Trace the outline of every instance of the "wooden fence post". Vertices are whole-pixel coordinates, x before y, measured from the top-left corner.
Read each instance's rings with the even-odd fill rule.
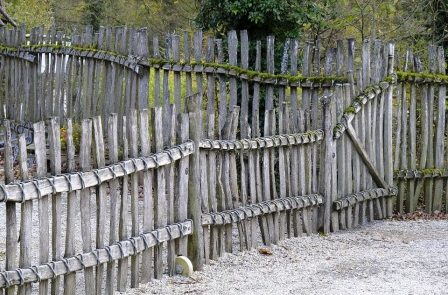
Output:
[[[387,184],[392,185],[393,183],[393,165],[392,142],[392,117],[393,107],[392,103],[393,95],[393,85],[390,85],[387,90],[384,107],[385,111],[384,120],[385,118],[384,127],[384,144],[385,156],[384,154],[385,160],[384,166],[385,172],[385,180]],[[389,76],[393,74],[394,70],[394,44],[390,43],[388,46],[388,59],[387,72]],[[393,198],[388,198],[387,203],[387,217],[392,216],[393,206]]]
[[[195,147],[195,152],[189,156],[189,161],[188,208],[188,217],[193,220],[193,234],[188,240],[188,255],[192,262],[195,269],[197,270],[201,270],[203,265],[204,249],[203,238],[203,233],[201,221],[200,190],[200,176],[199,153],[199,142],[201,134],[200,107],[200,94],[194,94],[194,95],[187,97],[186,103],[189,116],[189,125],[190,139],[193,140]]]
[[[332,111],[335,109],[331,107],[335,102],[330,95],[324,95],[321,100],[322,106],[322,119],[324,134],[325,134],[323,152],[323,161],[321,161],[321,166],[323,178],[322,180],[320,189],[324,199],[323,214],[321,214],[323,221],[323,230],[324,234],[328,234],[330,231],[330,222],[332,203],[332,171],[333,163],[336,159],[336,153],[334,147],[332,116],[333,116]]]

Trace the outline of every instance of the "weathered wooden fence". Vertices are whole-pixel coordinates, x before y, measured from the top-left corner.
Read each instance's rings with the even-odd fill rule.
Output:
[[[185,32],[182,45],[178,35],[167,35],[161,53],[157,36],[150,40],[145,29],[103,28],[95,34],[90,27],[67,34],[51,29],[45,34],[41,28],[32,29],[28,39],[24,27],[13,30],[0,29],[0,95],[3,132],[4,185],[0,186],[1,215],[5,217],[4,271],[0,273],[0,284],[8,293],[28,293],[38,287],[41,293],[111,293],[161,276],[166,270],[171,275],[175,273],[174,260],[177,255],[189,256],[197,269],[226,252],[255,248],[260,242],[269,245],[285,238],[321,231],[325,233],[353,227],[366,222],[391,216],[394,210],[414,210],[421,195],[427,210],[441,210],[444,199],[445,84],[448,77],[396,71],[394,46],[380,41],[363,42],[358,59],[354,40],[336,43],[336,48],[321,49],[320,45],[289,40],[285,43],[279,71],[275,68],[274,36],[250,45],[247,32],[230,32],[226,41],[195,33],[192,38]],[[431,46],[429,62],[431,73],[444,73],[442,50],[434,57],[435,49]],[[408,53],[403,68],[406,72],[412,60],[421,71],[420,59]],[[394,187],[394,168],[396,178],[399,190]],[[418,150],[422,150],[421,159],[416,159]],[[405,95],[410,87],[410,99]]]

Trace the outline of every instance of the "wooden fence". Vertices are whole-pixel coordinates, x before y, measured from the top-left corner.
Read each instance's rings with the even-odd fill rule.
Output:
[[[4,271],[0,272],[0,285],[9,293],[28,293],[39,288],[40,293],[114,293],[161,276],[165,271],[172,276],[176,272],[174,260],[177,255],[187,255],[197,269],[226,252],[242,251],[263,244],[270,245],[288,237],[350,228],[372,220],[390,217],[394,210],[413,210],[419,204],[428,204],[426,210],[439,210],[446,199],[442,195],[444,188],[445,90],[446,76],[406,72],[411,62],[400,64],[393,44],[364,41],[358,54],[352,38],[324,51],[319,45],[289,40],[285,43],[279,72],[275,66],[274,37],[268,37],[264,45],[258,40],[251,48],[246,31],[229,33],[226,42],[209,36],[204,43],[202,32],[184,34],[182,47],[179,36],[168,35],[161,55],[157,36],[149,40],[145,29],[103,28],[95,34],[89,26],[68,36],[63,32],[34,28],[27,39],[24,27],[12,30],[0,29],[0,67],[3,138],[4,183],[0,187],[1,215],[5,217]],[[430,47],[431,73],[444,73],[442,52]],[[408,53],[406,61],[412,60],[421,69],[420,59]],[[417,150],[422,152],[422,159],[416,160]],[[395,59],[403,71],[396,71]],[[394,174],[399,189],[394,188]],[[405,93],[410,88],[410,99]],[[421,194],[425,200],[418,203]]]

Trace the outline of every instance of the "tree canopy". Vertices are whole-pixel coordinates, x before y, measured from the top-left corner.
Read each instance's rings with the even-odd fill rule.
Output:
[[[223,34],[230,30],[236,30],[247,29],[250,35],[256,38],[261,36],[274,35],[281,40],[290,37],[296,38],[302,36],[305,31],[310,28],[314,29],[324,26],[325,15],[329,13],[330,0],[320,1],[315,1],[305,0],[301,1],[281,0],[260,0],[256,1],[248,0],[229,0],[225,1],[217,0],[206,0],[201,2],[196,20],[197,25],[201,28]]]

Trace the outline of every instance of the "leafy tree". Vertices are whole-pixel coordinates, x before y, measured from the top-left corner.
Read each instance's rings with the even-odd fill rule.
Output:
[[[8,12],[11,18],[18,24],[26,24],[28,28],[36,26],[49,26],[52,22],[52,16],[51,5],[50,0],[14,0],[10,1],[3,1],[4,6]]]
[[[100,26],[104,9],[104,0],[85,0],[86,4],[85,6],[83,18],[84,20],[84,24],[92,25],[94,29],[94,30],[98,30]]]
[[[302,36],[306,30],[320,28],[324,26],[325,15],[330,12],[328,8],[333,4],[332,0],[313,1],[307,0],[259,0],[255,1],[251,0],[201,0],[198,14],[196,18],[196,22],[199,28],[213,31],[214,33],[223,34],[230,30],[236,30],[247,29],[252,38],[259,38],[269,35],[275,35],[278,40],[282,41],[289,37],[296,38]]]

